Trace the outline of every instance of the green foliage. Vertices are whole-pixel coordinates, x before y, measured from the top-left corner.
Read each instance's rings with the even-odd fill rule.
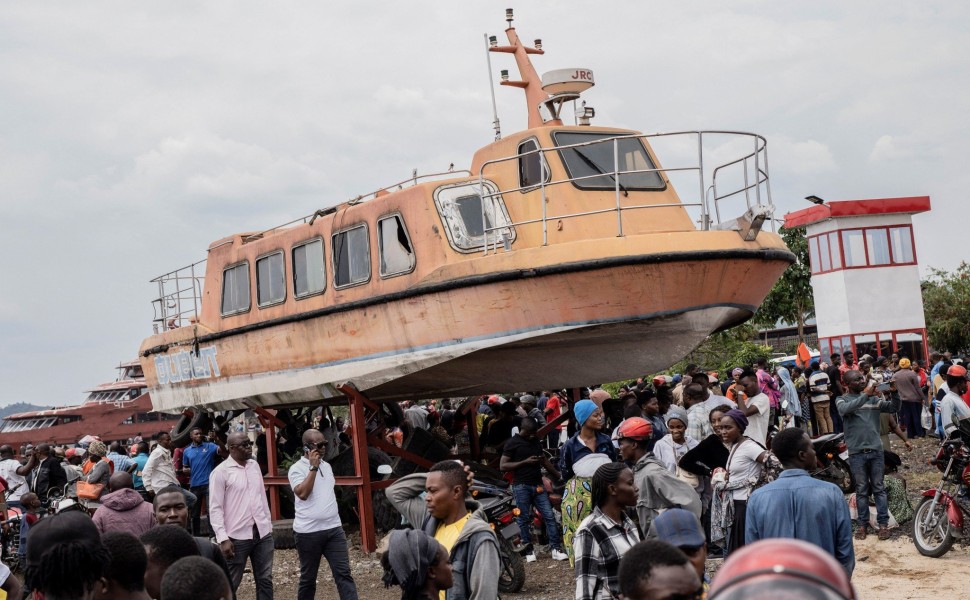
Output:
[[[610,383],[603,384],[601,387],[605,390],[610,393],[611,397],[615,398],[619,397],[619,391],[620,387],[629,383],[636,380],[635,379],[629,379],[622,381]]]
[[[798,325],[800,338],[805,320],[814,317],[814,299],[810,281],[811,275],[808,252],[808,245],[804,229],[799,228],[789,229],[781,227],[779,233],[789,248],[796,255],[796,262],[788,267],[759,308],[753,318],[755,324],[764,328],[772,328],[780,321],[790,324]]]
[[[279,468],[280,472],[288,472],[289,468],[303,457],[302,449],[298,449],[290,455],[283,453],[281,453],[283,457],[279,462]]]
[[[970,352],[970,264],[963,261],[953,273],[937,269],[931,269],[931,276],[921,283],[925,318],[930,346],[941,351],[949,351],[955,354],[962,354]]]
[[[760,358],[771,358],[771,348],[751,340],[756,337],[756,329],[751,324],[743,324],[728,330],[709,336],[700,346],[681,361],[671,367],[670,373],[682,373],[688,363],[695,363],[706,369],[717,371],[722,379],[730,369],[740,366],[751,366]]]

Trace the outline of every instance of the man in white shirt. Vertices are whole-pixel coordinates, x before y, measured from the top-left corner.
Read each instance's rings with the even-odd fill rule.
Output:
[[[704,393],[704,398],[702,401],[708,414],[715,408],[726,404],[732,408],[737,408],[737,403],[724,396],[718,395],[711,391],[710,378],[705,372],[697,372],[692,377],[692,384],[697,383],[701,385]]]
[[[761,391],[757,375],[752,369],[746,369],[740,376],[738,387],[742,393],[738,394],[736,389],[736,397],[739,410],[743,411],[749,420],[749,424],[744,433],[745,436],[759,443],[764,449],[766,442],[770,417],[770,401],[767,395]]]
[[[28,463],[22,465],[15,457],[13,448],[9,445],[2,445],[0,449],[0,476],[7,482],[9,493],[6,500],[7,507],[21,507],[20,499],[23,494],[30,491],[27,482],[26,477],[36,464],[36,459],[32,457]]]
[[[340,520],[334,491],[335,481],[331,466],[321,458],[326,452],[327,443],[322,432],[310,428],[302,436],[304,456],[289,468],[288,478],[295,495],[295,517],[293,525],[300,564],[300,577],[297,600],[312,600],[315,596],[317,579],[321,556],[328,562],[341,600],[352,600],[357,598],[357,589],[352,577],[346,539]]]
[[[175,486],[181,488],[181,484],[178,482],[170,449],[172,444],[171,435],[163,430],[155,435],[156,445],[144,467],[141,477],[146,491],[152,499],[157,492],[169,486]],[[182,489],[186,498],[186,502],[191,510],[197,500],[196,496],[189,491]]]

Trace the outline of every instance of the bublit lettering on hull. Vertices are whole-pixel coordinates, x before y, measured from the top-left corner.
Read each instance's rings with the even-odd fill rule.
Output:
[[[221,376],[216,355],[217,351],[215,346],[199,347],[198,352],[190,350],[183,350],[172,354],[156,356],[154,361],[159,385],[217,377]]]

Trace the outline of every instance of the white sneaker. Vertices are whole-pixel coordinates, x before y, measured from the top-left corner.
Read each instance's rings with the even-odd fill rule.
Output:
[[[531,562],[535,562],[537,559],[536,555],[534,553],[530,553],[525,556],[526,562],[531,563]]]
[[[559,550],[553,549],[551,552],[551,558],[557,561],[568,560],[568,554]]]

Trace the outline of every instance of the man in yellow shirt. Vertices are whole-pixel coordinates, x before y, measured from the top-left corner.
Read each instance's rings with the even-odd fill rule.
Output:
[[[427,474],[414,474],[401,478],[386,490],[387,498],[413,526],[432,536],[449,551],[454,577],[454,586],[442,594],[442,600],[494,600],[497,596],[498,574],[501,568],[498,542],[479,503],[469,498],[467,494],[468,483],[465,468],[459,461],[447,460],[435,464]]]

